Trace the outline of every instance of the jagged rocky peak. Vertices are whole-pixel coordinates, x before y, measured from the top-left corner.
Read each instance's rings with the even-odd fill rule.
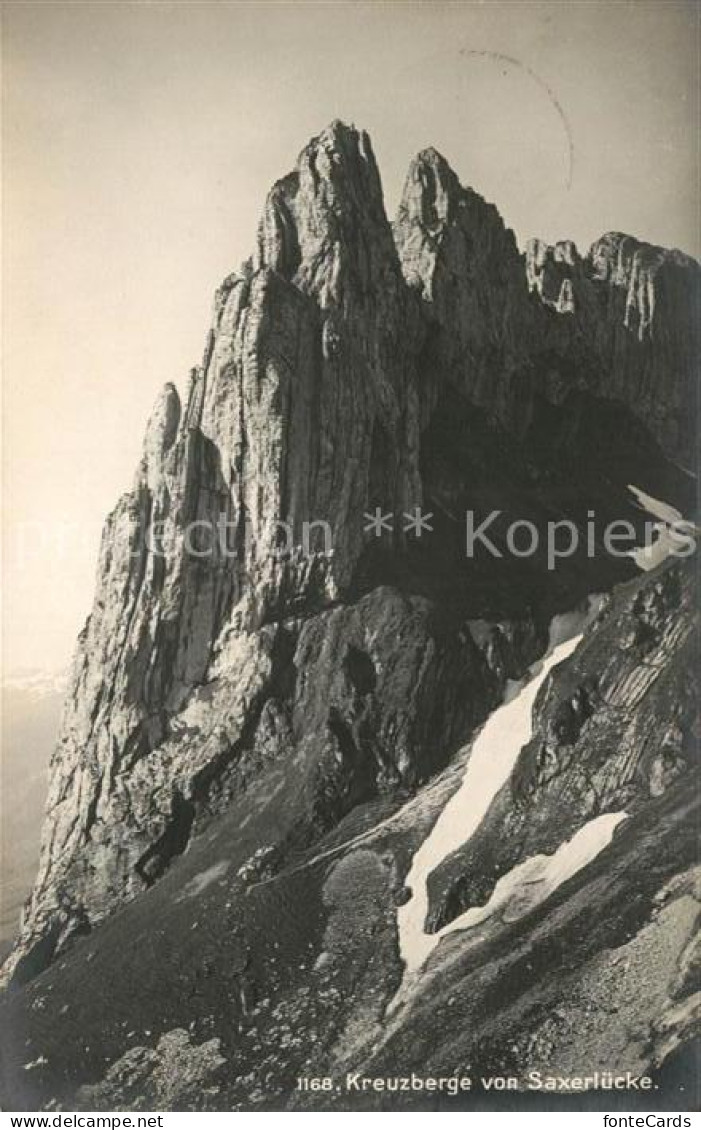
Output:
[[[367,501],[394,507],[419,499],[416,413],[412,403],[413,350],[421,328],[410,318],[406,289],[383,204],[381,183],[369,138],[364,132],[336,121],[306,145],[293,171],[278,181],[268,195],[259,229],[257,254],[239,275],[229,277],[216,294],[214,322],[196,395],[201,399],[200,426],[218,448],[223,479],[231,484],[233,507],[246,515],[259,557],[273,548],[263,529],[272,518],[290,522],[296,532],[305,521],[327,522],[334,533],[333,573],[337,585],[347,584],[362,547],[362,528],[349,515],[360,514]]]
[[[448,384],[473,404],[486,409],[507,426],[516,426],[516,415],[527,420],[527,413],[513,411],[513,374],[521,367],[527,348],[527,289],[522,263],[513,232],[506,225],[496,207],[471,188],[463,186],[445,158],[434,149],[424,149],[414,158],[409,169],[393,232],[404,276],[411,290],[421,298],[421,314],[429,329],[428,343],[420,358],[423,419],[429,419]]]
[[[394,258],[389,227],[384,208],[381,180],[368,134],[337,120],[309,142],[301,152],[294,171],[276,182],[268,196],[259,228],[256,267],[269,267],[316,297],[323,308],[343,300],[345,277],[352,268],[366,284]]]
[[[288,615],[304,616],[328,606],[349,585],[365,544],[363,514],[369,505],[400,513],[421,503],[414,354],[420,335],[382,202],[380,179],[368,137],[352,128],[335,122],[304,148],[294,171],[275,186],[264,209],[258,253],[218,289],[202,366],[191,371],[184,413],[174,386],[167,386],[151,415],[134,489],[121,500],[105,527],[94,606],[79,643],[52,780],[40,870],[20,949],[40,962],[80,923],[96,920],[151,881],[188,838],[195,805],[205,804],[224,767],[255,745],[258,719],[278,672],[275,624]],[[189,708],[198,716],[184,742],[176,721]],[[200,702],[199,689],[206,681],[221,690],[221,702]]]
[[[551,245],[539,238],[528,240],[525,252],[526,274],[530,291],[538,294],[543,303],[559,313],[574,313],[578,299],[587,305],[586,290],[593,294],[590,284],[605,284],[613,290],[612,303],[605,316],[633,333],[640,342],[653,337],[656,310],[667,323],[688,318],[688,300],[699,288],[699,267],[695,260],[677,250],[652,245],[620,232],[607,232],[593,243],[585,257],[580,257],[573,242],[566,239]],[[601,318],[601,310],[589,302],[592,311]]]
[[[699,264],[690,256],[676,249],[670,249],[647,243],[627,234],[615,231],[606,233],[593,243],[587,255],[591,268],[593,277],[619,285],[627,286],[634,270],[642,268],[655,271],[664,266],[672,266],[695,273],[699,271]]]
[[[494,206],[460,181],[438,151],[426,148],[412,161],[394,231],[386,218],[377,166],[367,134],[336,121],[303,148],[294,170],[275,184],[264,206],[256,254],[218,288],[202,365],[192,371],[183,411],[174,385],[166,385],[149,422],[135,488],[121,499],[105,526],[93,609],[80,639],[51,780],[39,875],[17,952],[35,972],[75,930],[99,921],[161,874],[187,842],[194,824],[264,774],[270,759],[306,782],[287,815],[310,835],[388,781],[412,782],[445,760],[473,723],[472,694],[481,712],[501,681],[465,638],[433,632],[454,614],[427,604],[419,586],[401,594],[382,589],[368,561],[377,547],[363,517],[376,508],[396,518],[380,549],[398,576],[405,575],[407,539],[399,516],[419,507],[437,486],[460,497],[464,433],[445,426],[478,415],[502,425],[507,462],[532,417],[538,373],[555,369],[568,389],[574,372],[599,396],[617,397],[673,446],[685,406],[693,350],[671,304],[665,316],[681,329],[658,347],[629,333],[616,302],[601,303],[572,244],[533,251],[533,269],[570,271],[580,289],[574,318],[561,318],[529,292],[517,242]],[[491,467],[478,448],[473,459],[479,476]],[[313,526],[320,538],[304,542],[304,529]],[[387,676],[385,699],[371,697]],[[626,287],[611,287],[625,305]]]
[[[669,318],[676,312],[683,317],[688,313],[684,308],[689,297],[697,300],[700,280],[699,264],[692,258],[675,249],[668,249],[642,242],[632,236],[617,232],[608,232],[592,245],[587,256],[587,265],[592,278],[626,290],[624,323],[626,327],[636,332],[640,340],[653,335],[656,309],[664,309],[663,317]]]
[[[553,246],[540,239],[534,238],[528,241],[525,252],[526,275],[529,291],[536,292],[544,303],[561,313],[573,313],[575,308],[573,276],[581,261],[575,243],[570,240],[559,241]]]
[[[526,247],[525,267],[530,293],[542,303],[534,306],[528,318],[536,331],[533,340],[533,360],[538,367],[539,355],[556,361],[562,372],[577,372],[580,383],[598,396],[621,401],[644,423],[672,459],[692,463],[694,456],[693,414],[687,409],[694,401],[699,338],[698,306],[701,295],[701,271],[697,262],[683,253],[649,244],[620,232],[608,232],[595,242],[585,256],[580,257],[570,240],[551,245],[541,240],[531,240]]]
[[[151,491],[156,489],[162,477],[163,461],[176,439],[181,418],[181,403],[179,394],[175,385],[169,382],[164,387],[156,401],[147,425],[143,443],[142,457],[138,472],[138,481],[143,482]]]
[[[428,229],[433,229],[453,218],[463,196],[463,190],[457,176],[445,158],[432,146],[418,153],[409,166],[400,208],[400,219],[405,222],[418,222]]]
[[[514,265],[519,257],[514,235],[505,225],[496,207],[470,188],[464,187],[448,162],[435,148],[427,148],[418,153],[410,164],[394,228],[394,234],[404,274],[409,284],[416,287],[425,299],[440,306],[443,268],[468,270],[474,281],[483,268],[502,269],[504,263]]]

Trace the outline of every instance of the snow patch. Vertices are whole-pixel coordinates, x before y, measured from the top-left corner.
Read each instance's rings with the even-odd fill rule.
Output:
[[[479,827],[497,793],[509,778],[522,748],[532,737],[532,712],[539,690],[552,669],[574,652],[582,636],[582,629],[598,611],[601,599],[594,597],[589,600],[586,612],[575,612],[555,617],[550,628],[549,650],[544,659],[533,666],[525,680],[507,684],[504,702],[489,718],[475,740],[460,787],[442,811],[428,836],[415,854],[405,883],[411,890],[411,898],[398,909],[398,929],[400,954],[405,966],[405,976],[415,974],[421,969],[441,938],[442,933],[430,934],[425,929],[429,901],[427,884],[429,876],[444,859],[468,841]]]
[[[648,494],[632,484],[628,484],[628,488],[635,497],[641,508],[661,521],[657,526],[657,537],[654,543],[633,549],[628,554],[642,571],[649,571],[660,565],[674,550],[679,548],[679,540],[675,537],[670,527],[683,520],[680,512],[671,505]]]
[[[455,931],[473,928],[498,913],[505,922],[515,921],[523,917],[550,896],[555,890],[589,863],[610,843],[616,828],[627,816],[626,811],[599,815],[586,823],[568,840],[559,846],[553,855],[536,855],[520,863],[499,879],[489,900],[484,906],[470,908],[443,928],[436,936],[439,940]]]
[[[657,499],[631,484],[628,484],[628,488],[635,496],[641,507],[662,520],[668,523],[673,523],[682,519],[681,513],[675,508],[662,500]]]

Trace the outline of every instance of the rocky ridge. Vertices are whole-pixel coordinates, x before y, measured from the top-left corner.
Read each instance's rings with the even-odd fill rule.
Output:
[[[401,1010],[389,1012],[403,973],[397,947],[397,912],[409,863],[462,779],[472,743],[406,801],[388,793],[356,806],[313,844],[270,861],[259,848],[274,838],[285,803],[259,772],[151,889],[71,947],[22,989],[1,1000],[6,1104],[12,1109],[131,1109],[240,1110],[413,1109],[513,1108],[515,1101],[541,1109],[586,1108],[687,1110],[698,1022],[698,747],[688,722],[693,603],[689,564],[673,563],[614,590],[569,661],[554,669],[536,704],[536,733],[488,816],[490,855],[483,834],[463,857],[464,875],[473,885],[494,866],[504,872],[514,858],[547,851],[595,811],[617,811],[624,802],[629,812],[604,852],[542,902],[526,886],[503,912],[443,939]],[[651,1093],[528,1094],[527,1075],[534,1069],[549,1077],[606,1072],[652,1073],[657,1090]],[[472,1092],[455,1096],[345,1091],[346,1071],[373,1077],[449,1075],[457,1072],[473,1079]],[[432,907],[447,906],[457,889],[455,862],[432,881]],[[520,1095],[487,1092],[479,1080],[498,1074],[519,1080]],[[304,1076],[330,1076],[341,1085],[330,1092],[300,1092],[295,1081]],[[591,710],[581,710],[582,688],[597,686]],[[622,692],[628,681],[642,698],[636,709]],[[286,803],[295,776],[280,778]],[[644,729],[644,741],[634,744],[635,724]]]
[[[543,648],[551,611],[632,572],[633,565],[607,562],[596,578],[579,563],[555,583],[539,562],[481,569],[454,549],[460,507],[490,491],[497,463],[499,488],[517,510],[571,516],[579,524],[594,499],[633,508],[625,490],[632,467],[681,503],[685,478],[668,457],[687,459],[699,268],[688,258],[617,236],[602,237],[583,262],[572,245],[530,245],[524,260],[495,207],[461,185],[443,157],[429,149],[412,161],[396,223],[386,220],[377,166],[367,134],[336,122],[305,147],[293,172],[275,184],[266,201],[254,256],[218,289],[203,361],[191,374],[186,401],[168,384],[149,421],[133,489],[119,501],[104,528],[93,609],[80,638],[53,767],[39,873],[17,949],[8,969],[19,983],[36,975],[69,943],[156,882],[210,819],[256,786],[287,798],[275,822],[281,855],[310,845],[360,803],[413,790],[447,764],[501,696],[506,679],[520,674]],[[376,509],[399,515],[423,504],[440,506],[437,536],[425,551],[398,523],[381,541],[366,530],[363,515]],[[611,461],[599,479],[593,463],[576,471],[566,500],[555,487],[566,451],[586,444],[591,419],[607,421],[602,444]],[[480,646],[468,624],[486,621],[487,640]],[[426,585],[439,575],[440,592]]]

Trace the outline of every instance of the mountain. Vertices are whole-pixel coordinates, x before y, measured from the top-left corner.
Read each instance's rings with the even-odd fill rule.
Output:
[[[185,399],[169,383],[151,413],[134,482],[105,522],[93,609],[79,640],[51,775],[38,875],[15,950],[5,966],[6,1085],[12,1110],[58,1102],[98,1109],[150,1104],[149,1109],[281,1109],[426,1104],[434,1097],[298,1088],[299,1076],[450,1074],[461,1064],[475,1076],[512,1076],[526,1095],[530,1070],[660,1072],[666,1109],[685,1102],[674,1081],[693,1035],[694,806],[691,783],[698,759],[691,663],[696,597],[688,532],[682,551],[641,572],[638,547],[654,514],[692,515],[695,499],[693,414],[700,267],[686,256],[610,232],[582,258],[572,243],[519,247],[494,206],[463,186],[440,153],[426,149],[411,163],[396,222],[388,222],[370,139],[336,121],[309,144],[266,200],[254,255],[218,289],[202,364],[191,372]],[[630,523],[627,555],[611,551],[611,523]],[[490,545],[468,534],[486,520]]]
[[[6,677],[2,685],[2,789],[0,795],[0,825],[2,831],[3,886],[0,926],[0,952],[6,957],[19,928],[21,908],[31,890],[38,863],[40,834],[48,781],[48,765],[59,727],[61,709],[66,690],[66,674],[33,670]]]

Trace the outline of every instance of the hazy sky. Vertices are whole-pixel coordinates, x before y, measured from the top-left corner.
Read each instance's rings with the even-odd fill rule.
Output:
[[[605,230],[620,229],[698,254],[698,6],[684,1],[427,3],[68,3],[54,2],[3,4],[3,264],[5,655],[7,668],[64,665],[90,604],[101,520],[131,481],[150,404],[166,379],[178,381],[200,359],[215,285],[250,253],[266,190],[288,168],[307,139],[337,116],[370,130],[383,178],[388,210],[393,213],[412,154],[431,143],[442,151],[464,181],[495,202],[522,242],[531,235],[574,238],[582,249]]]

